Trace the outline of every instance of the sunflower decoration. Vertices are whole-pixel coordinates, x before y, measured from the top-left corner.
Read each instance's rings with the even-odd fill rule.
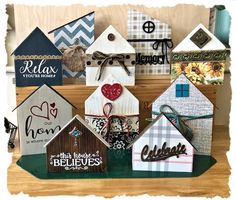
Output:
[[[198,84],[202,84],[204,81],[204,68],[206,67],[204,63],[200,63],[192,62],[194,63],[189,63],[187,67],[186,67],[184,71],[187,77],[194,83]]]
[[[220,62],[211,62],[207,64],[205,70],[206,75],[208,75],[212,78],[219,78],[224,76],[224,63]]]
[[[189,65],[188,64],[187,62],[183,62],[179,63],[175,63],[174,66],[175,71],[177,75],[182,74],[180,73],[184,72],[185,68]]]

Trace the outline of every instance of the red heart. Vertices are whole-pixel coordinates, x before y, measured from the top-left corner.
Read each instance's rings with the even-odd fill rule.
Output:
[[[121,95],[122,91],[122,86],[118,83],[116,83],[112,85],[108,84],[104,84],[101,89],[102,94],[108,99],[112,101],[113,101],[119,97]]]

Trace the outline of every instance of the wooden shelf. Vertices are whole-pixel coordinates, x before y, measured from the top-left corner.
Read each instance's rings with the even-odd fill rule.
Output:
[[[140,77],[136,79],[136,85],[126,87],[140,100],[140,130],[142,131],[144,127],[146,127],[149,122],[145,119],[151,117],[151,108],[149,105],[171,85],[169,76],[154,76],[149,78],[145,77]],[[97,87],[91,86],[86,86],[84,81],[77,80],[73,79],[67,79],[62,86],[57,86],[53,87],[61,94],[70,101],[73,105],[77,107],[77,110],[74,110],[74,114],[78,113],[80,115],[84,118],[84,102]],[[216,103],[216,86],[211,85],[198,86],[199,90],[208,97],[210,101],[214,104]],[[38,87],[17,87],[16,92],[17,104],[23,101],[30,93],[34,91]]]
[[[147,179],[149,178],[141,179],[85,179],[41,180],[33,176],[29,173],[16,165],[16,161],[20,158],[18,141],[13,152],[13,158],[12,163],[8,169],[8,189],[11,194],[17,194],[22,192],[31,196],[69,195],[75,195],[79,196],[90,195],[104,196],[109,198],[118,195],[139,195],[146,194],[153,195],[184,196],[207,197],[219,196],[224,198],[229,197],[229,188],[228,184],[230,172],[230,169],[226,154],[229,149],[229,142],[230,144],[228,128],[217,126],[214,130],[213,138],[212,155],[217,161],[217,163],[199,177],[189,178],[155,178]]]

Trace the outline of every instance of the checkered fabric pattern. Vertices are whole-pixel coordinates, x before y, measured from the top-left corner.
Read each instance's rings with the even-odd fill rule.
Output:
[[[132,153],[132,162],[133,170],[146,171],[162,171],[166,172],[170,171],[177,172],[192,172],[193,160],[193,147],[182,135],[163,114],[150,128],[146,130],[146,132],[134,143]],[[187,155],[183,154],[179,155],[179,159],[175,156],[168,158],[165,160],[150,162],[143,162],[141,159],[141,152],[144,146],[148,145],[150,149],[153,149],[154,145],[157,145],[157,149],[161,148],[165,141],[166,143],[166,147],[171,147],[176,146],[180,143],[186,145],[186,151]]]
[[[128,39],[171,39],[171,27],[167,24],[161,22],[149,16],[131,9],[129,9],[128,14]],[[136,65],[136,74],[141,75],[169,74],[170,72],[170,64],[168,64],[165,60],[165,63],[160,65],[161,64],[149,65],[150,64],[144,65]],[[143,55],[162,55],[161,45],[159,45],[158,49],[154,50],[152,46],[154,42],[150,41],[140,42],[136,42],[134,41],[129,43],[135,48],[136,52],[136,53],[140,53]],[[170,60],[170,49],[167,49],[168,55],[168,60]],[[143,31],[143,26],[145,26],[147,32]],[[150,30],[150,33],[146,33],[149,32]]]

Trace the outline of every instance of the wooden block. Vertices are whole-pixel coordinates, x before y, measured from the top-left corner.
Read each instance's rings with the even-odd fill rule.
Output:
[[[151,117],[151,107],[148,106],[160,95],[170,86],[170,78],[167,74],[166,76],[154,76],[153,80],[143,76],[136,79],[136,86],[127,86],[127,89],[139,99],[140,103],[139,107],[140,113],[140,132],[150,123],[144,119]],[[71,79],[67,82],[64,81],[64,86],[54,86],[53,88],[55,89],[66,98],[74,105],[78,108],[73,112],[78,114],[83,117],[84,115],[84,103],[87,98],[94,92],[97,87],[93,86],[85,86],[85,82],[79,81],[75,81],[73,85],[73,80]],[[214,105],[216,102],[216,86],[212,85],[207,85],[205,86],[197,86],[203,94],[207,96]],[[16,92],[17,104],[24,100],[36,87],[17,87]]]

